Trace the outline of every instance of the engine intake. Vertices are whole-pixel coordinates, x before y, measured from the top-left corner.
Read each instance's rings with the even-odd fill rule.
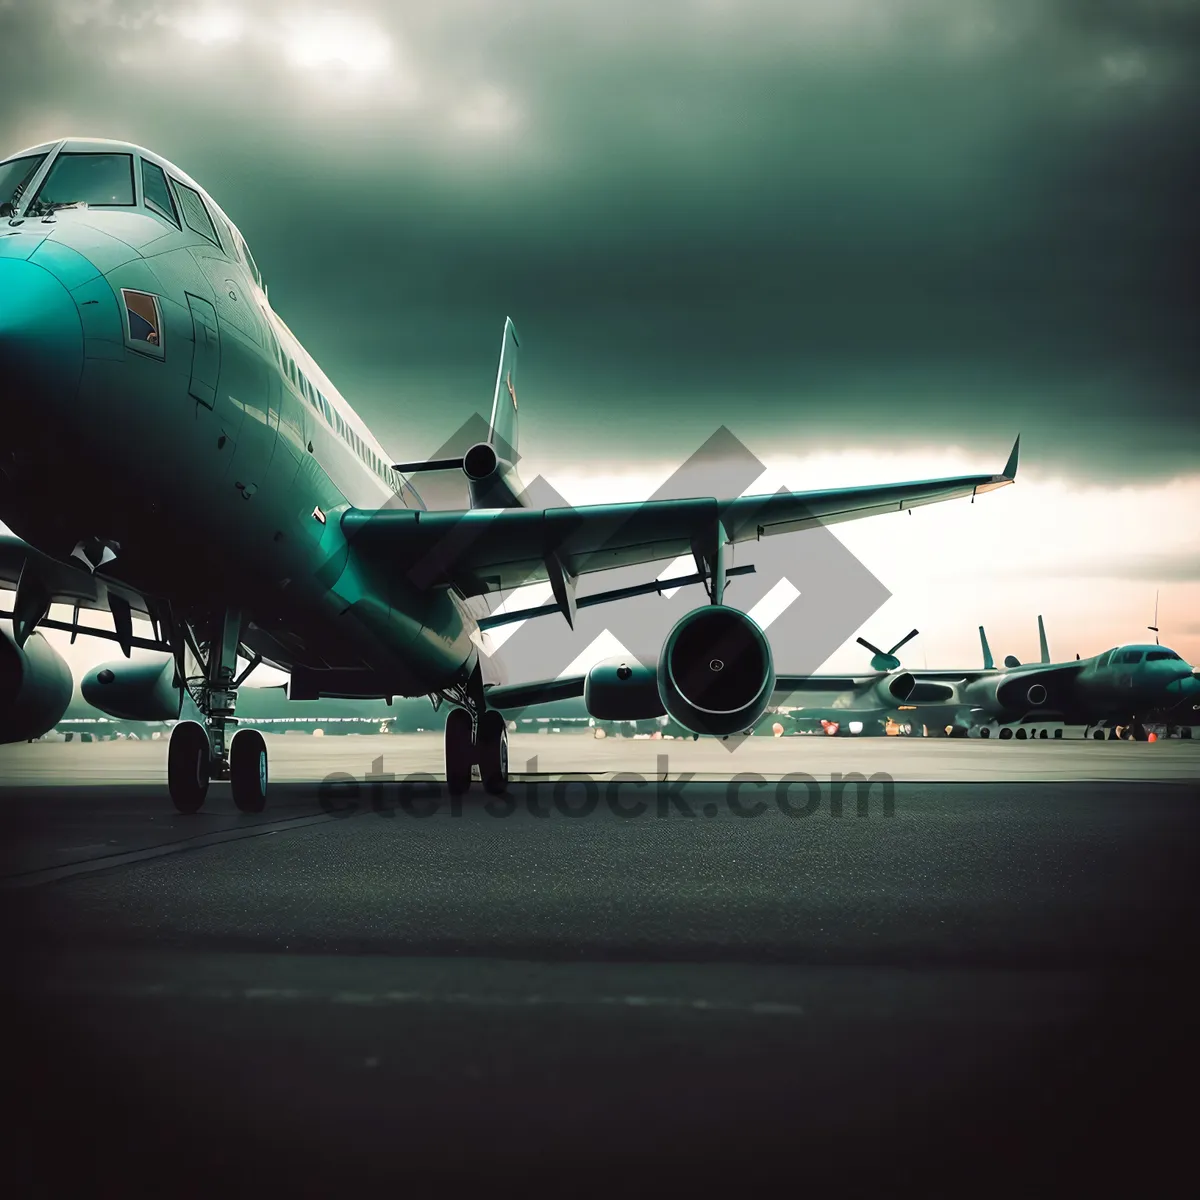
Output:
[[[876,685],[876,694],[882,704],[886,706],[896,703],[902,704],[910,698],[916,685],[915,677],[909,672],[906,671],[887,676]]]
[[[40,737],[54,728],[66,712],[73,694],[73,680],[69,667],[38,631],[30,634],[23,647],[17,645],[8,628],[0,628],[0,743],[25,741]]]
[[[679,724],[694,733],[723,736],[751,729],[769,705],[776,680],[770,645],[760,627],[742,611],[715,604],[692,611],[674,626],[663,645],[658,664],[658,691],[664,710]]]

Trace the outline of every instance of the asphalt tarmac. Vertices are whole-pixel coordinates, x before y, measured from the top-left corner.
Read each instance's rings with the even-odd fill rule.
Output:
[[[237,814],[222,784],[197,816],[177,816],[149,770],[165,756],[161,744],[34,745],[0,748],[0,903],[5,951],[7,1161],[17,1194],[61,1193],[66,1187],[175,1194],[443,1190],[457,1183],[591,1193],[772,1182],[786,1186],[967,1194],[1128,1189],[1169,1194],[1188,1178],[1197,1044],[1194,1032],[1200,749],[1188,744],[1010,743],[756,739],[733,752],[702,743],[621,743],[532,735],[542,773],[512,785],[508,799],[452,801],[425,773],[431,738],[272,738],[274,788],[263,815]],[[891,775],[863,793],[830,780],[853,771]],[[592,780],[555,777],[558,762],[591,773]]]

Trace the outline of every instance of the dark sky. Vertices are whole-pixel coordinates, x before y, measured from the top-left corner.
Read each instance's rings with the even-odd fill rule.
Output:
[[[659,0],[354,3],[335,16],[302,6],[172,4],[37,0],[0,0],[0,140],[6,153],[66,133],[131,139],[160,151],[202,182],[244,232],[269,284],[272,303],[339,387],[398,457],[425,454],[489,399],[505,314],[520,330],[523,434],[546,455],[577,460],[591,452],[655,461],[687,453],[722,422],[758,451],[957,444],[997,456],[1020,429],[1027,462],[1058,473],[1130,479],[1191,473],[1198,463],[1198,306],[1191,284],[1197,254],[1200,4],[1178,0]]]

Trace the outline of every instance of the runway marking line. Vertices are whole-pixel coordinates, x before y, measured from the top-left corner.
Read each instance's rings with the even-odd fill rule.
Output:
[[[267,835],[345,818],[346,814],[320,813],[284,819],[271,824],[261,823],[252,826],[220,830],[137,850],[125,851],[46,868],[40,868],[0,878],[0,890],[14,890],[58,881],[213,845]]]
[[[189,988],[156,983],[133,985],[99,985],[49,986],[39,990],[60,996],[135,999],[183,999],[262,1003],[322,1003],[358,1007],[378,1007],[419,1005],[443,1007],[449,1005],[484,1008],[575,1007],[605,1007],[686,1010],[701,1012],[733,1012],[761,1016],[804,1017],[805,1009],[799,1004],[762,1000],[726,1001],[672,996],[627,994],[589,997],[556,997],[537,994],[507,996],[454,992],[447,993],[390,990],[381,992],[329,991],[283,987],[230,988],[226,987]]]

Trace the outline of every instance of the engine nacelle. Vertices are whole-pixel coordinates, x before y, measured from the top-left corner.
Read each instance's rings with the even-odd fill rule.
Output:
[[[601,662],[592,667],[585,679],[584,690],[584,702],[589,715],[600,720],[646,720],[663,716],[666,712],[659,694],[657,670],[652,666],[646,666],[634,659],[613,658]]]
[[[11,627],[6,623],[0,629],[0,742],[6,743],[31,740],[48,732],[62,719],[70,703],[73,691],[73,679],[68,665],[38,631],[32,632],[22,648],[17,645],[11,634]]]
[[[105,663],[88,672],[81,684],[81,693],[88,703],[110,716],[125,720],[144,721],[161,721],[177,719],[180,715],[182,700],[182,688],[176,686],[175,662],[170,654],[151,653],[128,660],[122,659]]]
[[[699,608],[684,616],[669,633],[660,654],[657,673],[659,695],[664,709],[679,724],[695,734],[726,736],[751,729],[763,714],[771,700],[775,682],[774,658],[764,633],[754,621],[743,612],[719,604]]]
[[[916,684],[914,676],[908,671],[890,675],[879,681],[875,686],[875,693],[883,707],[889,707],[894,704],[904,704],[912,694]]]

